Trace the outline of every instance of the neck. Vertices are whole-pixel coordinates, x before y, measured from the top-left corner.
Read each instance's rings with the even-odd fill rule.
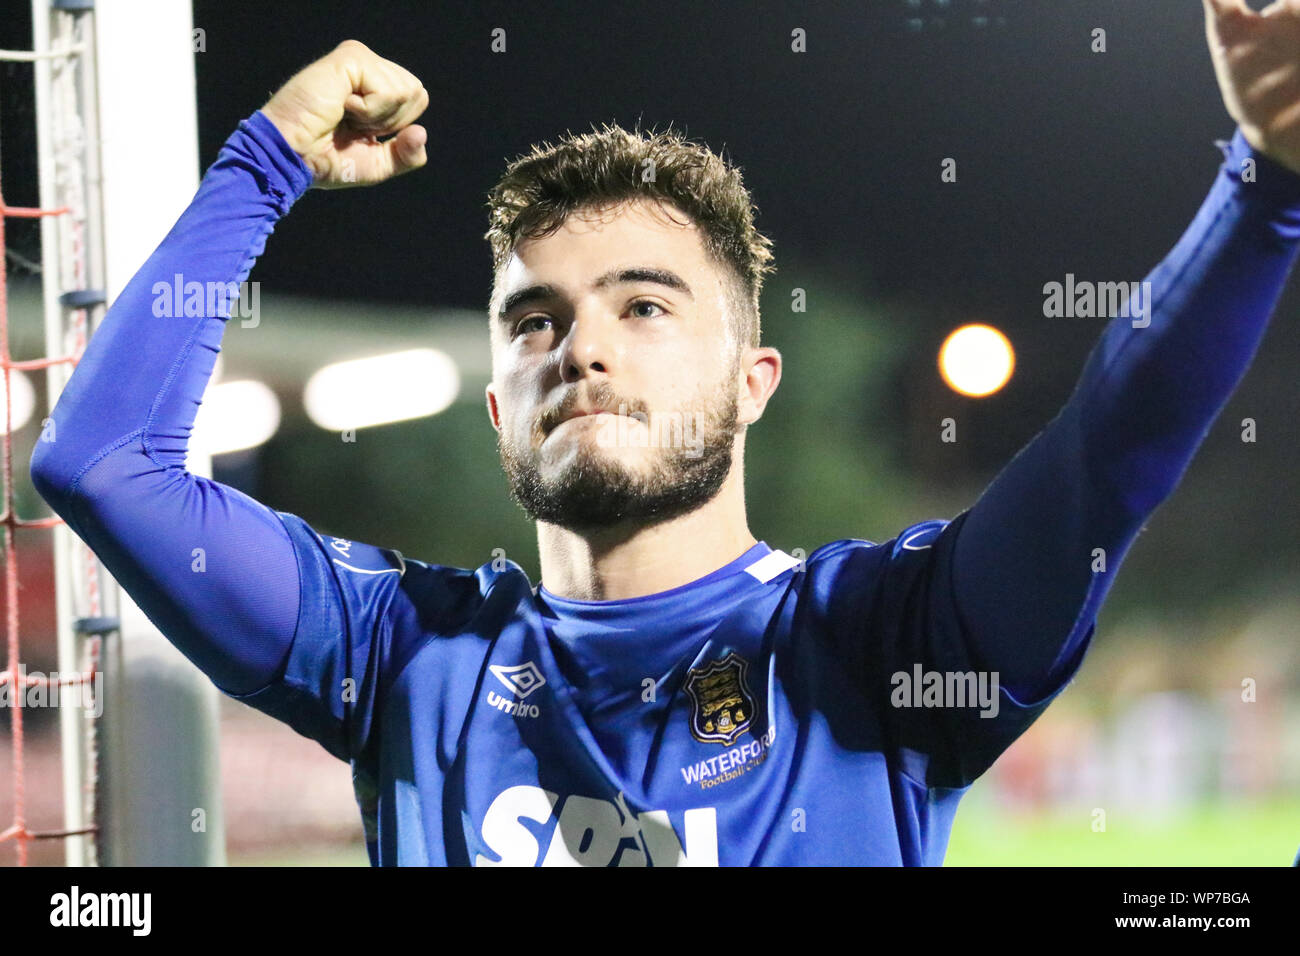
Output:
[[[676,519],[647,526],[618,526],[590,531],[574,531],[543,522],[537,523],[542,582],[550,593],[575,600],[608,601],[639,597],[664,591],[695,581],[735,560],[757,542],[747,526],[744,504],[742,470],[734,465],[718,494],[703,506]]]

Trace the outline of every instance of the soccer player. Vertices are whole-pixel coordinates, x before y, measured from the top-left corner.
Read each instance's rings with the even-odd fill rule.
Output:
[[[755,539],[746,525],[742,480],[745,439],[780,382],[780,354],[759,344],[758,295],[771,254],[737,170],[675,134],[633,135],[613,126],[539,149],[511,164],[490,198],[495,281],[489,312],[493,373],[485,401],[514,497],[537,522],[542,578],[537,586],[510,560],[468,570],[417,561],[390,549],[330,536],[185,468],[186,443],[228,317],[155,315],[156,282],[243,282],[278,219],[310,188],[373,184],[426,164],[426,131],[415,123],[429,99],[415,76],[351,40],[296,75],[228,139],[189,208],[112,306],[52,413],[57,440],[38,442],[31,473],[42,496],[95,551],[155,624],[226,693],[280,719],[350,764],[373,864],[552,865],[941,864],[959,798],[1076,674],[1123,556],[1155,508],[1169,495],[1254,354],[1296,255],[1300,220],[1300,0],[1277,3],[1263,16],[1232,0],[1206,0],[1207,28],[1222,93],[1238,126],[1205,203],[1180,241],[1151,273],[1149,309],[1111,320],[1066,405],[961,515],[914,524],[883,544],[846,538],[823,545],[802,562]],[[193,549],[204,548],[206,571],[192,571]]]

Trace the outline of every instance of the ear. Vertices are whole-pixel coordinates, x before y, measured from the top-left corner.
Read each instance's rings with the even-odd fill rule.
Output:
[[[741,368],[745,376],[738,406],[738,424],[747,425],[760,419],[769,399],[779,385],[782,368],[782,357],[774,347],[746,348]]]
[[[499,408],[494,390],[493,384],[489,383],[486,387],[485,392],[488,414],[493,428],[500,434],[501,428]]]

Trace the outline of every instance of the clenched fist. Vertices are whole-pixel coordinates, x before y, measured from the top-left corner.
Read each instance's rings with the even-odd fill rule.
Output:
[[[276,93],[261,110],[312,171],[316,188],[333,188],[375,184],[426,164],[425,144],[428,135],[423,127],[411,124],[426,108],[430,98],[419,80],[405,68],[382,58],[357,40],[346,40],[324,57],[303,68]],[[382,143],[378,138],[396,133]]]
[[[1276,0],[1258,13],[1251,10],[1243,0],[1204,0],[1207,37],[1221,93],[1230,116],[1238,123],[1247,142],[1255,149],[1300,174],[1300,0]]]

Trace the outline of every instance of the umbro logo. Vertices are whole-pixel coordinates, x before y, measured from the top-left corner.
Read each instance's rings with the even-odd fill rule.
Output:
[[[490,665],[490,670],[494,676],[520,699],[526,698],[534,691],[546,683],[546,679],[534,663],[530,661],[520,665],[513,666],[495,665]]]
[[[929,549],[942,531],[946,528],[949,522],[939,519],[935,519],[914,527],[911,533],[901,540],[895,550],[903,550],[916,551]]]

